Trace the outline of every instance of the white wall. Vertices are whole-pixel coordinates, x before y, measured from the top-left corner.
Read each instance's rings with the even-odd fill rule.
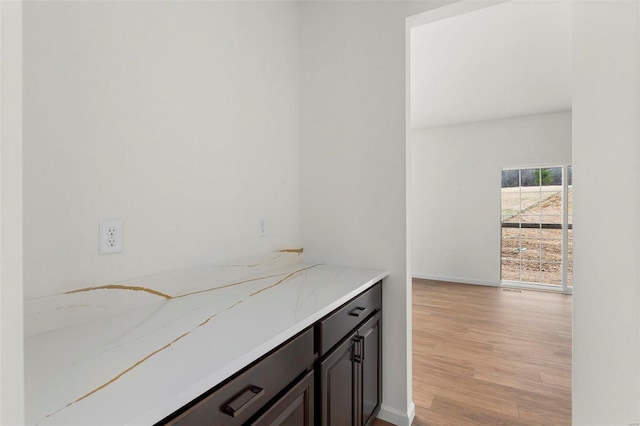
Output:
[[[571,111],[560,112],[486,121],[452,126],[413,130],[410,135],[411,147],[412,199],[412,274],[416,277],[491,285],[498,285],[500,281],[500,195],[501,173],[502,168],[571,164]]]
[[[573,102],[574,216],[574,262],[573,423],[577,425],[626,425],[640,422],[640,289],[638,266],[640,256],[639,209],[639,122],[640,106],[639,97],[640,14],[638,1],[612,1],[574,2],[574,98]]]
[[[405,17],[444,4],[433,2],[304,2],[300,3],[301,89],[301,202],[302,234],[306,259],[366,267],[387,268],[391,272],[383,287],[384,342],[383,401],[380,417],[398,424],[408,424],[411,407],[411,358],[410,289],[407,273],[406,222],[405,59]]]
[[[93,284],[107,283],[198,264],[229,259],[279,248],[299,246],[298,39],[297,4],[288,2],[25,2],[24,17],[24,198],[25,296],[29,298]],[[124,228],[124,253],[98,256],[98,223],[100,219],[122,219]],[[267,217],[267,238],[258,238],[258,222]]]
[[[22,8],[21,2],[0,2],[0,192],[0,424],[8,426],[21,425],[24,421],[24,372],[23,349],[23,315],[22,210]]]
[[[411,122],[414,127],[436,127],[501,118],[536,114],[571,109],[571,84],[572,66],[571,43],[572,3],[566,0],[510,1],[411,28]]]

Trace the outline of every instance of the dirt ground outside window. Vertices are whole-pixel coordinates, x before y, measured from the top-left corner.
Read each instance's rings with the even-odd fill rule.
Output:
[[[502,228],[501,270],[502,274],[502,280],[562,285],[562,229],[545,229],[519,228]],[[502,188],[502,223],[537,223],[562,224],[562,186],[553,186]],[[568,285],[572,286],[572,231],[570,228],[568,242]],[[572,210],[572,191],[569,191],[568,203],[570,213]]]

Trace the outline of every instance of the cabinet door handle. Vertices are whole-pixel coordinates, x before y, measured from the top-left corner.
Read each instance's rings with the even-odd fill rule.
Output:
[[[365,307],[357,307],[350,311],[349,314],[351,316],[359,317],[360,315],[361,314],[367,310],[367,308]]]
[[[363,343],[364,339],[362,336],[355,336],[353,342],[354,352],[353,361],[357,363],[361,363],[364,359],[364,347]]]
[[[227,414],[235,418],[247,407],[261,396],[264,394],[264,389],[257,386],[251,385],[241,393],[223,407],[223,411]]]
[[[352,339],[352,345],[351,343],[352,348],[353,358],[352,358],[354,362],[359,363],[361,362],[360,346],[359,343],[358,336],[357,336]]]

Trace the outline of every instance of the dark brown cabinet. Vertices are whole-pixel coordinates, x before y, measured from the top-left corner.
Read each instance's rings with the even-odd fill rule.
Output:
[[[318,322],[316,329],[316,338],[319,342],[321,358],[317,368],[318,378],[318,391],[316,424],[323,426],[363,426],[372,423],[380,407],[382,389],[381,384],[381,346],[382,342],[381,321],[382,293],[381,282],[371,288]]]
[[[314,423],[314,375],[313,370],[304,377],[291,389],[275,402],[271,406],[267,411],[251,424],[257,426],[312,426]]]
[[[355,334],[338,346],[326,359],[320,363],[319,372],[321,393],[319,398],[321,410],[318,414],[320,425],[355,425],[356,415],[356,402],[357,366],[354,360]]]
[[[308,328],[211,390],[156,424],[156,426],[207,426],[214,425],[243,426],[247,425],[266,426],[363,426],[371,424],[379,409],[381,400],[381,348],[382,340],[381,327],[382,285],[378,282]]]
[[[357,400],[360,405],[360,411],[357,415],[357,421],[354,425],[367,425],[371,423],[375,417],[379,409],[382,395],[381,378],[381,345],[382,341],[381,322],[381,313],[379,312],[358,329],[358,337],[361,343],[361,359],[359,363],[360,368],[359,393]]]
[[[321,412],[318,417],[321,426],[339,426],[346,425],[361,426],[370,424],[373,420],[379,409],[381,398],[381,328],[380,323],[381,313],[377,312],[331,352],[319,365],[321,397]]]

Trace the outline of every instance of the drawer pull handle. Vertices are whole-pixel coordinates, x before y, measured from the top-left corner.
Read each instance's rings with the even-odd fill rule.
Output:
[[[349,314],[351,316],[359,317],[363,312],[367,310],[367,308],[365,307],[357,307],[350,311]]]
[[[251,385],[240,394],[227,404],[223,407],[223,411],[227,414],[235,418],[247,407],[261,396],[264,394],[264,389],[257,386]]]

